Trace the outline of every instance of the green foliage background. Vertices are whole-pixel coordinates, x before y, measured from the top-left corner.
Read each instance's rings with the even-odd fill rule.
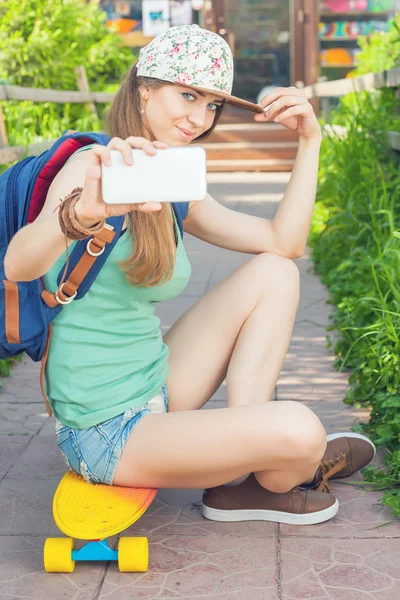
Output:
[[[123,75],[136,58],[131,49],[124,47],[119,37],[104,26],[106,16],[95,0],[91,0],[87,3],[83,0],[1,0],[0,5],[0,81],[19,86],[68,90],[78,90],[74,72],[75,67],[81,65],[85,67],[90,87],[94,91],[116,91]],[[105,107],[97,104],[99,119],[93,117],[87,105],[22,102],[2,102],[10,145],[25,144],[61,135],[62,131],[69,128],[95,131],[101,129],[101,117]]]
[[[357,427],[369,433],[377,445],[384,450],[385,469],[367,468],[364,472],[367,481],[377,488],[386,490],[382,501],[391,507],[394,515],[400,517],[400,321],[400,239],[400,173],[399,162],[389,145],[387,131],[399,131],[398,102],[395,89],[385,88],[379,91],[349,94],[340,99],[339,106],[327,116],[330,124],[345,127],[341,135],[325,136],[321,149],[318,193],[309,240],[316,269],[329,290],[334,310],[330,330],[335,330],[335,368],[349,372],[350,387],[344,401],[349,404],[370,409],[371,415],[369,424]],[[361,38],[358,75],[400,66],[400,15],[396,15],[388,34],[373,34],[370,39]]]

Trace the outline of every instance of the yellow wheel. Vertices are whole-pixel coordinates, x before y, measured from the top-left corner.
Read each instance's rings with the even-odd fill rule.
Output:
[[[75,562],[72,558],[72,551],[74,548],[74,540],[71,538],[49,538],[45,540],[44,549],[44,567],[47,572],[73,572],[75,567]]]
[[[120,572],[146,572],[148,568],[149,551],[148,550],[148,539],[145,537],[124,537],[119,539],[118,548],[118,564]]]

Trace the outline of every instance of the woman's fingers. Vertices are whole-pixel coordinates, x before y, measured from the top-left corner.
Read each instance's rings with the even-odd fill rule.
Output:
[[[152,142],[155,147],[161,149],[165,149],[169,148],[169,145],[166,143],[157,141],[153,141],[155,142]]]
[[[125,141],[120,138],[116,137],[112,138],[107,146],[108,152],[112,149],[120,151],[123,156],[124,160],[126,164],[133,164],[132,147]],[[141,138],[136,138],[139,139]]]
[[[264,117],[268,119],[273,119],[283,110],[288,107],[309,104],[307,99],[305,97],[293,96],[283,96],[274,102],[270,108],[264,113]]]
[[[274,102],[279,98],[286,95],[302,97],[305,99],[306,95],[303,89],[299,89],[294,86],[283,88],[285,87],[279,87],[272,91],[268,94],[262,98],[258,105],[264,108]]]
[[[126,140],[116,137],[111,139],[107,146],[102,146],[97,144],[93,146],[92,162],[91,166],[100,165],[99,160],[100,161],[107,166],[111,166],[111,159],[110,150],[115,150],[120,151],[124,158],[126,164],[133,164],[132,148],[142,149],[148,155],[156,155],[156,149],[165,149],[169,147],[169,145],[163,142],[151,142],[145,138],[130,136]]]
[[[152,142],[144,138],[140,137],[136,137],[130,136],[125,141],[127,146],[130,150],[130,155],[132,155],[132,148],[141,149],[148,155],[155,155],[156,151],[155,142]]]
[[[274,120],[277,122],[283,121],[289,117],[291,116],[295,116],[306,115],[307,111],[312,114],[313,110],[311,104],[309,104],[309,108],[302,105],[298,105],[292,106],[292,107],[282,111]]]
[[[107,155],[106,148],[99,145],[95,145],[92,149],[92,151],[88,152],[88,162],[86,170],[85,181],[84,185],[85,189],[93,193],[97,193],[99,186],[101,178],[101,162],[105,162],[104,161]]]

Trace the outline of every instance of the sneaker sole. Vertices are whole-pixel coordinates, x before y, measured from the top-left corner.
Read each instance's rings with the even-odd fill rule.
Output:
[[[361,439],[368,442],[373,448],[374,450],[374,457],[372,458],[375,458],[376,452],[376,448],[372,441],[364,435],[360,434],[347,432],[345,432],[341,433],[331,434],[327,435],[327,441],[329,441],[342,437]]]
[[[336,499],[334,504],[328,508],[317,512],[306,514],[295,514],[278,511],[257,509],[253,510],[223,510],[211,508],[203,504],[202,509],[202,513],[205,518],[213,521],[226,522],[251,521],[255,520],[268,521],[290,525],[311,525],[321,523],[331,519],[337,514],[339,507],[339,503]]]

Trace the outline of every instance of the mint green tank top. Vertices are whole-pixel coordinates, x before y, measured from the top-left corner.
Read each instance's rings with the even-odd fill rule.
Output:
[[[47,395],[54,415],[63,424],[79,429],[91,427],[117,415],[132,407],[140,406],[159,393],[167,378],[169,349],[162,339],[159,318],[155,315],[153,303],[174,298],[184,290],[190,278],[191,266],[185,251],[175,215],[173,211],[178,237],[175,268],[171,280],[164,284],[148,288],[130,285],[116,261],[125,260],[132,254],[133,242],[128,230],[120,237],[89,290],[84,297],[65,306],[53,321],[51,342],[45,371]],[[65,251],[42,279],[45,288],[53,292],[57,289],[57,277],[66,260]],[[70,255],[77,242],[69,246]]]

